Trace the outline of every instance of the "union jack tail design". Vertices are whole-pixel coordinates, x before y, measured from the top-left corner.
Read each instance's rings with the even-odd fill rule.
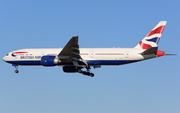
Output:
[[[134,48],[140,49],[144,49],[145,50],[151,47],[157,47],[158,46],[158,42],[159,42],[161,36],[167,22],[168,21],[161,21],[146,35]]]

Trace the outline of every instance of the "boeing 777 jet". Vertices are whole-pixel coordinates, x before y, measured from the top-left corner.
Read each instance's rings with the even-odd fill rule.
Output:
[[[137,62],[140,61],[158,57],[166,55],[164,51],[159,51],[158,48],[158,43],[167,22],[165,21],[160,21],[134,48],[79,48],[78,40],[78,36],[73,36],[65,46],[64,48],[48,49],[22,49],[13,51],[9,53],[5,56],[3,58],[4,61],[11,64],[16,68],[15,73],[18,73],[18,66],[21,65],[30,65],[51,66],[62,66],[63,71],[69,73],[81,73],[81,74],[93,77],[95,75],[94,74],[90,72],[91,67],[97,68],[102,66],[105,65],[120,65]]]

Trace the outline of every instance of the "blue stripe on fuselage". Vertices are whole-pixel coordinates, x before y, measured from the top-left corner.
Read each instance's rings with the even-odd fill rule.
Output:
[[[120,65],[134,62],[137,62],[137,60],[90,60],[86,62],[90,65]]]
[[[37,61],[5,61],[11,64],[24,65],[41,65],[41,61],[39,60],[40,61],[36,60]]]
[[[135,62],[139,61],[137,60],[90,60],[86,61],[87,63],[88,64],[91,66],[98,65],[119,65]],[[12,64],[21,65],[42,65],[41,62],[41,60],[37,60],[33,61],[5,61]],[[63,62],[62,62],[57,65],[73,65],[73,63],[71,62],[69,63]],[[81,65],[86,65],[82,62],[78,62],[80,66]]]

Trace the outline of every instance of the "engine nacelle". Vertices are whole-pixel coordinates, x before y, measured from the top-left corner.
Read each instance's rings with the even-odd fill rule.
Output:
[[[54,66],[61,62],[56,56],[48,55],[44,56],[42,56],[41,59],[41,64],[44,66]]]
[[[74,73],[78,71],[76,67],[74,66],[63,66],[63,71],[67,73]]]

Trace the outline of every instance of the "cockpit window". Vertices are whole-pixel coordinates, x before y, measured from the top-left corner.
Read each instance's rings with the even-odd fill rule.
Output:
[[[6,54],[7,57],[9,54]]]

